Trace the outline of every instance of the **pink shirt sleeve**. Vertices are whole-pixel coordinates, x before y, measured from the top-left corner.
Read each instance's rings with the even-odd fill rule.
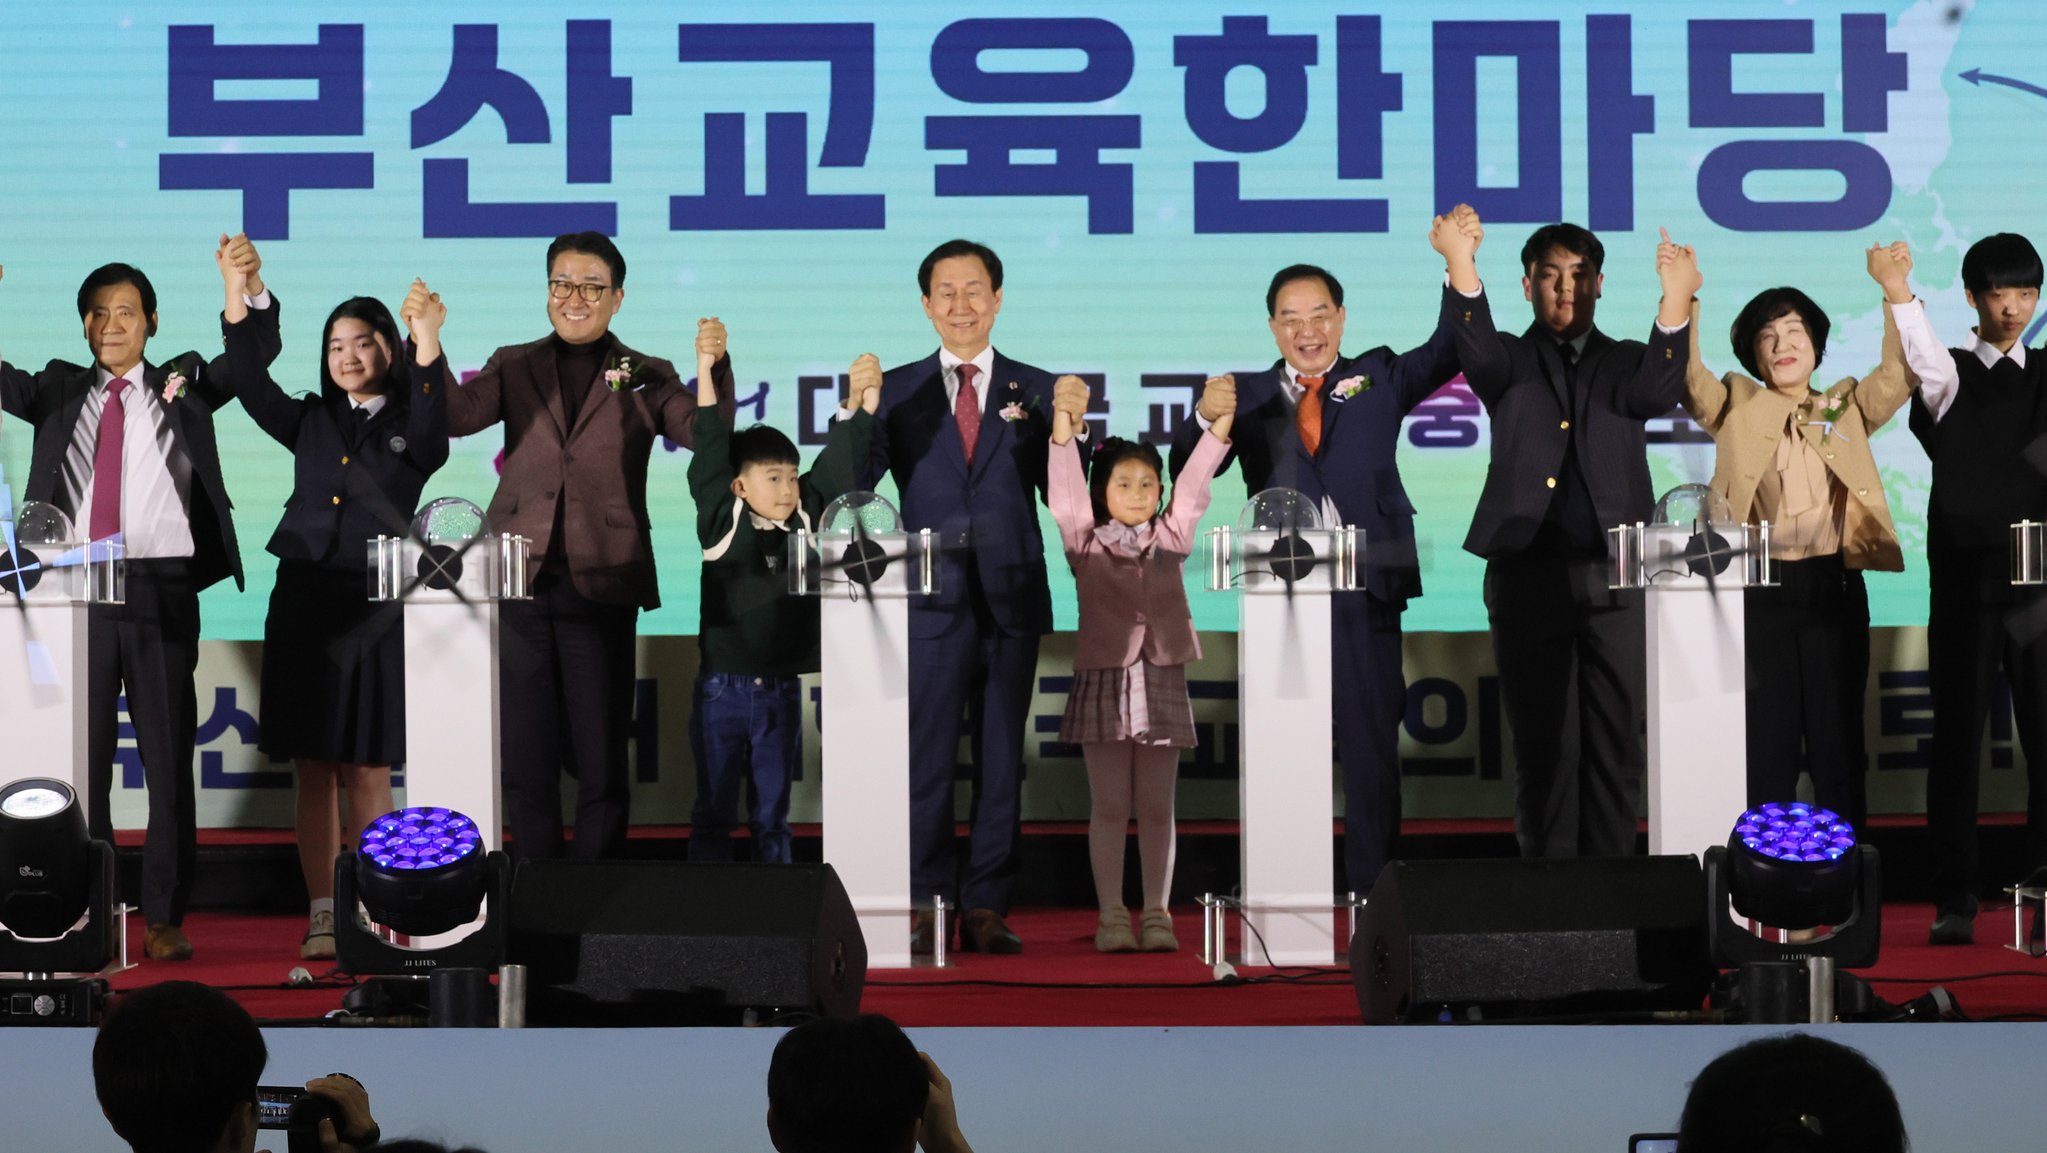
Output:
[[[1081,465],[1077,440],[1070,440],[1064,446],[1052,441],[1049,445],[1047,502],[1060,530],[1063,549],[1070,554],[1080,554],[1092,539],[1095,521],[1087,480]]]
[[[1158,520],[1155,531],[1158,548],[1183,555],[1191,555],[1193,534],[1210,502],[1211,481],[1229,445],[1209,432],[1204,432],[1180,474],[1180,478],[1172,490],[1166,510]]]

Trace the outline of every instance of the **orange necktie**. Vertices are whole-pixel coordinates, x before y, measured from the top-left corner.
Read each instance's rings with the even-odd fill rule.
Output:
[[[1300,438],[1311,457],[1317,454],[1321,435],[1322,398],[1320,394],[1325,378],[1321,375],[1302,375],[1297,378],[1299,383],[1304,389],[1297,406],[1297,427]]]

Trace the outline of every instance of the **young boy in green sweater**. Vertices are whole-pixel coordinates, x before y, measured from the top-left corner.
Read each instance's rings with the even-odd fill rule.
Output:
[[[789,862],[788,789],[802,759],[801,675],[820,669],[817,599],[788,593],[788,535],[799,526],[813,531],[826,504],[854,487],[857,467],[867,453],[882,381],[879,364],[854,365],[847,396],[809,473],[800,473],[799,451],[786,435],[765,424],[734,432],[715,409],[715,385],[708,364],[699,363],[696,444],[688,472],[704,556],[701,589],[700,661],[689,733],[698,778],[688,855],[691,860],[730,860],[744,783],[751,779],[752,802],[747,811],[755,862]],[[712,334],[713,346],[722,346],[723,327],[713,318],[701,326]]]

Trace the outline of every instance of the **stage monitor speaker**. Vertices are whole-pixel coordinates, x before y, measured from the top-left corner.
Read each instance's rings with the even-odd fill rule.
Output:
[[[547,860],[527,859],[517,866],[510,901],[509,961],[527,966],[529,1024],[608,1025],[738,1023],[750,1009],[764,1016],[788,1012],[852,1017],[859,1009],[867,967],[866,946],[845,888],[830,865]]]
[[[1707,952],[1703,872],[1697,858],[1687,855],[1604,859],[1392,861],[1371,893],[1348,953],[1360,1009],[1366,1023],[1411,1023],[1542,1018],[1573,1019],[1699,1009],[1715,974]]]

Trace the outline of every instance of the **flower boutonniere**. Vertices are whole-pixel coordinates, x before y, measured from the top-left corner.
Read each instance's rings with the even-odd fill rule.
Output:
[[[188,380],[180,371],[173,369],[164,379],[162,394],[162,398],[165,403],[169,403],[175,399],[184,396],[187,391]]]
[[[608,361],[602,377],[612,392],[643,390],[650,383],[642,374],[643,365],[635,362],[628,356],[613,356]]]
[[[998,410],[998,414],[1003,421],[1013,423],[1027,419],[1030,414],[1038,410],[1040,402],[1038,397],[1032,396],[1027,403],[1022,401],[1011,401]],[[1011,382],[1008,387],[1013,392],[1021,387],[1017,382]]]
[[[1808,420],[1803,423],[1822,427],[1822,444],[1830,443],[1833,436],[1839,435],[1844,442],[1850,440],[1845,434],[1837,434],[1835,423],[1845,412],[1848,398],[1829,395],[1822,395],[1817,402],[1825,407],[1818,407],[1817,419]]]
[[[1340,380],[1331,391],[1332,400],[1342,402],[1371,389],[1374,383],[1368,374],[1359,374]]]

